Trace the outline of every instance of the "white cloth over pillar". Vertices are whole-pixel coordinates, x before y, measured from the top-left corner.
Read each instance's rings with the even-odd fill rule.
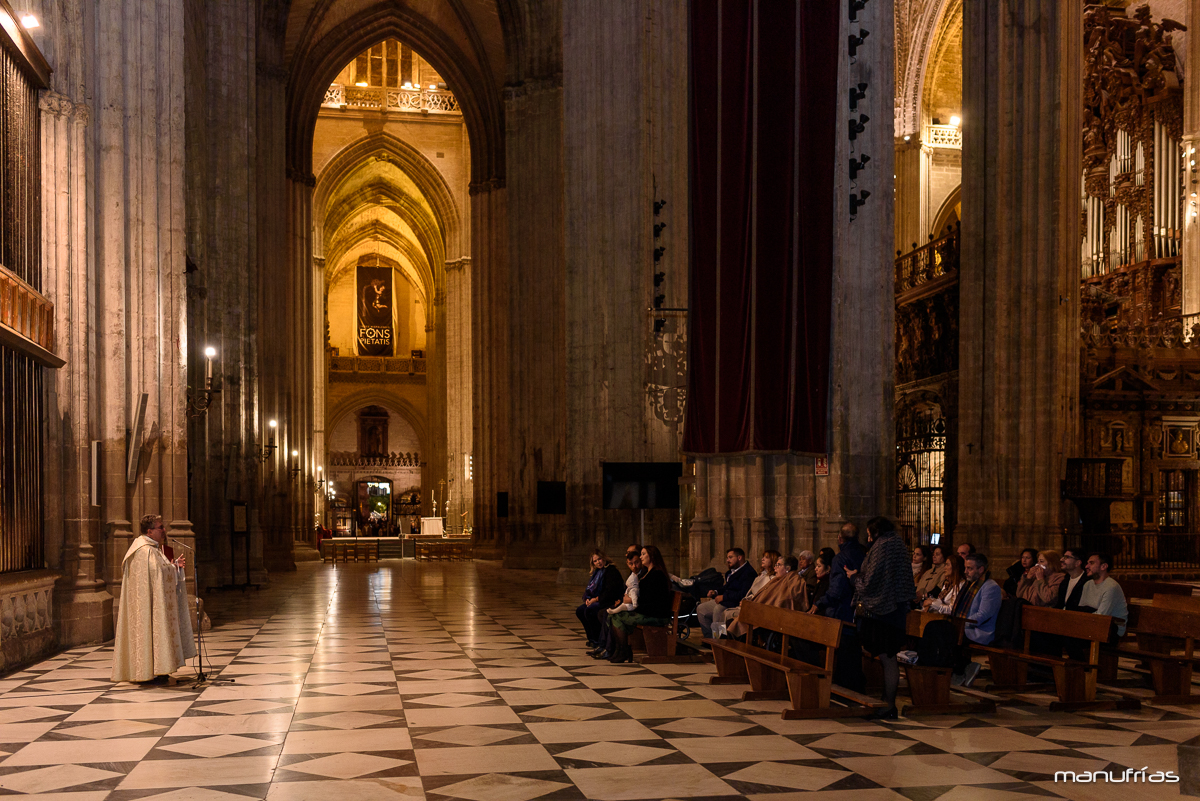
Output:
[[[112,677],[113,681],[148,681],[158,676],[173,673],[196,653],[185,582],[180,570],[167,560],[157,542],[143,534],[132,543],[123,560],[123,579],[116,632]]]

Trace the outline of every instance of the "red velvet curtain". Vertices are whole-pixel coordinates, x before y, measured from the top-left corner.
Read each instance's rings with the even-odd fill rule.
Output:
[[[689,383],[683,450],[697,455],[756,451],[826,453],[830,356],[839,11],[837,0],[694,0],[690,3],[692,226]]]

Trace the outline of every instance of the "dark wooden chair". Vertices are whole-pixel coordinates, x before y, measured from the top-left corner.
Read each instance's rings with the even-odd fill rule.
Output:
[[[630,645],[635,649],[644,651],[646,655],[638,660],[642,664],[670,664],[697,663],[706,661],[704,654],[694,648],[680,642],[678,635],[679,629],[679,614],[683,596],[682,592],[674,591],[670,624],[666,626],[640,626],[630,633]]]
[[[905,717],[970,713],[987,713],[995,711],[995,702],[986,699],[956,702],[951,701],[952,668],[908,664],[902,663],[912,703],[906,706],[904,711]],[[967,620],[963,618],[955,618],[934,612],[917,610],[909,613],[906,623],[906,634],[919,640],[929,623],[938,620],[949,620],[956,628],[958,643],[962,641],[964,628]]]

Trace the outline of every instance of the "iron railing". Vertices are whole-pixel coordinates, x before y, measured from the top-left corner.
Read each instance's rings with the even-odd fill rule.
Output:
[[[956,224],[948,234],[895,259],[895,294],[900,296],[934,280],[942,278],[950,279],[957,276],[960,260],[960,229]]]

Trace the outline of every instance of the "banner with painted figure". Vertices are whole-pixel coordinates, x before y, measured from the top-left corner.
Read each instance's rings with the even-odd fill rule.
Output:
[[[392,271],[391,267],[377,267],[357,266],[358,309],[358,355],[363,356],[381,356],[390,357],[394,355],[393,298]]]

